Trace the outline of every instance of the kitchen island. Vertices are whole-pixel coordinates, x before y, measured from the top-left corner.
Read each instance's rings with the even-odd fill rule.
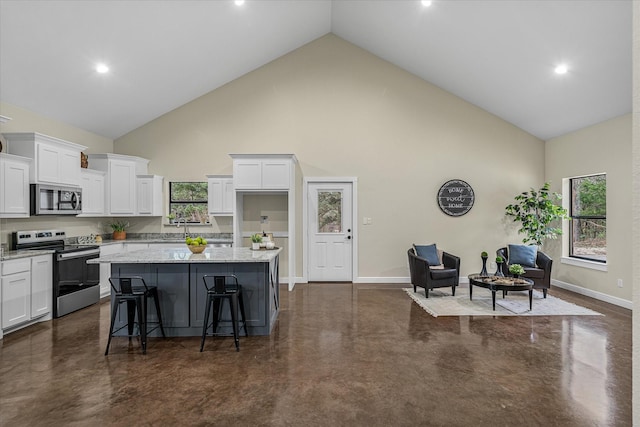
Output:
[[[211,274],[235,274],[242,287],[245,304],[247,329],[250,335],[269,335],[279,314],[279,256],[281,249],[253,251],[249,248],[221,248],[208,246],[202,254],[192,254],[186,245],[178,245],[174,248],[144,249],[135,251],[104,256],[86,261],[90,263],[110,263],[112,277],[142,276],[147,284],[157,286],[165,331],[168,336],[201,336],[206,298],[206,290],[202,277]],[[119,310],[115,329],[126,324],[126,310]],[[157,320],[155,310],[150,303],[148,319],[151,323]],[[231,332],[231,325],[226,325],[222,322],[218,332]],[[221,315],[222,319],[230,319],[226,305]],[[149,336],[160,336],[160,331],[156,329]]]

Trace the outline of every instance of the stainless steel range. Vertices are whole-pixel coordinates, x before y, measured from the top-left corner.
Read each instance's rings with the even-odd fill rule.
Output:
[[[57,318],[98,302],[100,298],[100,292],[99,285],[100,277],[98,264],[86,264],[87,259],[98,258],[100,251],[98,245],[75,245],[65,244],[66,232],[58,230],[43,230],[39,231],[20,231],[12,233],[12,250],[54,250],[53,259],[53,316]]]

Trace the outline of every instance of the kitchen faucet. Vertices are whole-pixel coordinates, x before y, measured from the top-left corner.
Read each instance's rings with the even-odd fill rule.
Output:
[[[186,239],[190,234],[189,232],[186,218],[180,218],[176,220],[177,226],[179,229],[180,221],[182,220],[184,224],[184,233],[183,238]]]

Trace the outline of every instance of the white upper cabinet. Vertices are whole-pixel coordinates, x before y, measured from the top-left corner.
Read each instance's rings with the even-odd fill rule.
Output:
[[[29,173],[31,160],[28,158],[0,153],[0,218],[11,218],[28,217],[30,212],[29,185]]]
[[[288,190],[293,185],[292,178],[294,175],[294,167],[296,160],[294,154],[261,154],[255,155],[235,154],[231,154],[233,161],[233,177],[235,190]]]
[[[208,185],[208,204],[209,214],[214,215],[233,215],[234,195],[234,185],[232,176],[226,175],[207,175]]]
[[[80,153],[88,147],[38,133],[5,133],[3,135],[7,141],[8,147],[7,152],[13,154],[33,159],[34,163],[30,170],[30,183],[56,184],[74,186],[80,186]]]
[[[137,214],[147,216],[163,216],[163,184],[164,180],[162,176],[152,175],[137,175]]]
[[[88,161],[91,168],[105,172],[105,211],[106,215],[117,216],[135,216],[136,214],[137,175],[147,175],[147,170],[148,160],[137,157],[106,153],[108,154],[88,154]]]
[[[81,176],[82,200],[82,215],[100,216],[105,214],[105,172],[91,169],[81,169]]]

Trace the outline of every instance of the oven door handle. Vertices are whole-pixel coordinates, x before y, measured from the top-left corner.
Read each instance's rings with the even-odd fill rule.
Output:
[[[79,251],[75,252],[58,254],[57,256],[57,260],[61,260],[77,258],[89,256],[98,255],[99,257],[99,250],[96,251],[95,249],[88,249],[90,250],[83,251]]]

